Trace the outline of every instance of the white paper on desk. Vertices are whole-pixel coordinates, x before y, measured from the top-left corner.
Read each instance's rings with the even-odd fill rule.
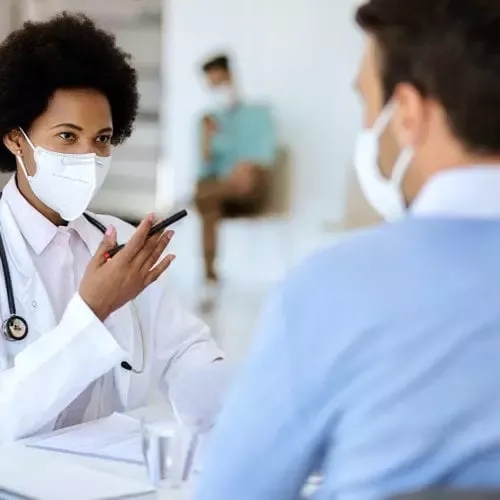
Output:
[[[132,498],[137,499],[145,499],[156,498],[152,488],[147,484],[98,471],[82,466],[73,464],[64,456],[55,454],[47,456],[46,452],[33,449],[18,444],[3,452],[9,460],[0,460],[0,498],[20,500],[104,500]]]
[[[144,464],[144,459],[142,454],[140,421],[131,417],[115,413],[109,417],[57,431],[47,435],[32,438],[25,443],[32,447],[86,456],[110,459],[135,464]]]

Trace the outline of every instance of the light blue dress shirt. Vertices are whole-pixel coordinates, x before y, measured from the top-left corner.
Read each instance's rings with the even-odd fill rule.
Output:
[[[408,218],[398,223],[377,227],[349,238],[345,242],[316,255],[290,275],[267,306],[255,347],[230,395],[218,423],[198,489],[196,500],[296,500],[308,475],[319,470],[325,478],[315,499],[384,499],[395,493],[432,486],[469,487],[500,487],[500,167],[477,167],[437,175],[425,188]]]
[[[226,110],[218,110],[208,113],[217,122],[217,130],[211,142],[212,156],[211,160],[207,162],[200,160],[199,178],[201,179],[213,176],[220,177],[226,177],[239,162],[250,162],[263,167],[269,168],[274,166],[276,157],[276,135],[270,107],[263,105],[239,103],[236,107]]]

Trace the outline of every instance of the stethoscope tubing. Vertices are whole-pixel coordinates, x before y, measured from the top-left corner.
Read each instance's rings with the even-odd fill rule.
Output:
[[[0,234],[0,258],[5,281],[5,285],[7,296],[10,316],[16,316],[16,308],[12,280],[7,258],[5,247],[3,240]]]

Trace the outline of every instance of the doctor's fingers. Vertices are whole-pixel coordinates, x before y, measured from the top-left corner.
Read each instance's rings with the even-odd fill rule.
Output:
[[[97,269],[106,263],[108,259],[106,255],[109,251],[117,245],[117,234],[116,230],[113,226],[109,226],[106,233],[89,265]]]
[[[169,254],[162,259],[148,274],[145,281],[145,287],[150,286],[153,282],[157,281],[160,276],[167,270],[170,265],[175,259],[174,255]]]
[[[155,251],[157,247],[161,244],[162,240],[163,233],[158,233],[148,238],[143,247],[132,259],[129,264],[136,270],[141,270],[145,263]],[[168,239],[167,242],[168,245]]]
[[[131,262],[135,257],[144,247],[148,239],[148,234],[152,227],[154,222],[154,215],[150,214],[141,222],[137,229],[128,242],[115,258],[117,260]]]
[[[174,235],[174,231],[167,231],[161,236],[152,252],[147,257],[142,263],[142,270],[146,275],[152,268],[159,260],[167,248]]]

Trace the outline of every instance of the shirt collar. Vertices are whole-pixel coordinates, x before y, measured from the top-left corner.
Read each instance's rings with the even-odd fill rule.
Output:
[[[3,198],[8,205],[23,236],[36,254],[40,255],[55,237],[58,231],[58,227],[51,222],[39,212],[23,197],[18,188],[15,179],[14,175],[3,189]]]
[[[410,209],[411,214],[418,216],[438,216],[480,218],[500,218],[500,165],[478,165],[469,167],[444,171],[435,175],[423,188]]]

